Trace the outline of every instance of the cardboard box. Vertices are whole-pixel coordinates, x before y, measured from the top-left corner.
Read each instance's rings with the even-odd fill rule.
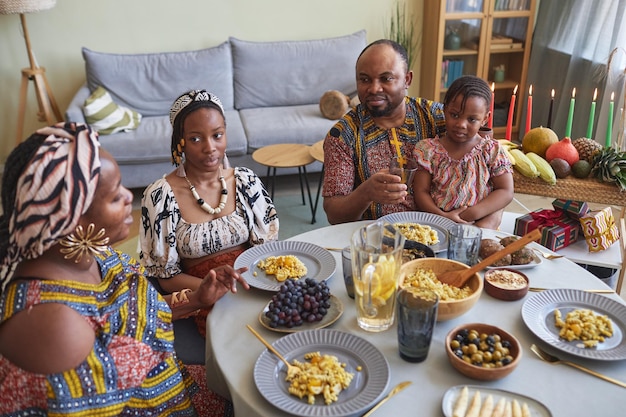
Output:
[[[619,239],[619,232],[618,227],[613,216],[611,207],[607,207],[599,211],[590,212],[580,218],[580,222],[584,236],[589,248],[589,252],[596,252],[608,249],[613,243]]]
[[[556,199],[551,203],[555,210],[558,209],[565,211],[568,216],[572,218],[577,220],[581,217],[586,214],[590,211],[588,204],[586,202],[570,200],[562,199]]]
[[[522,236],[531,231],[538,228],[543,233],[539,243],[548,248],[555,251],[563,248],[578,240],[580,225],[579,221],[568,217],[563,210],[537,210],[526,215],[517,218],[515,222],[514,234]]]

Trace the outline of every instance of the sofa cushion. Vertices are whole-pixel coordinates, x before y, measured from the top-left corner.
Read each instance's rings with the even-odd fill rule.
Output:
[[[366,45],[366,32],[363,30],[346,36],[316,40],[298,41],[259,42],[245,41],[230,37],[233,59],[235,108],[239,109],[315,104],[319,115],[318,101],[326,90],[337,90],[350,96],[356,91],[355,73],[354,69],[358,55]]]
[[[321,117],[318,103],[298,106],[276,107],[266,107],[241,110],[240,114],[248,139],[248,145],[250,149],[255,150],[271,144],[282,143],[296,143],[310,145],[324,138],[332,126],[337,122]]]
[[[126,107],[120,106],[113,101],[109,93],[102,87],[98,87],[85,101],[83,110],[86,122],[102,135],[112,134],[124,131],[128,131],[138,128],[142,115],[135,111]]]
[[[134,54],[115,54],[96,52],[86,48],[81,48],[86,66],[86,76],[89,89],[92,93],[100,85],[110,92],[115,102],[134,109],[146,116],[154,116],[167,115],[172,104],[177,97],[184,92],[193,89],[205,89],[214,93],[220,98],[225,108],[232,109],[234,105],[231,50],[227,41],[215,47],[193,51],[162,53]]]

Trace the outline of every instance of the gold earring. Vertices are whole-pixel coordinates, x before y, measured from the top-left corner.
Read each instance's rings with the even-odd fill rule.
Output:
[[[94,236],[95,224],[89,223],[86,233],[81,225],[77,225],[75,232],[67,236],[60,241],[60,244],[66,248],[60,250],[61,253],[65,254],[64,259],[70,259],[76,257],[74,263],[79,263],[84,255],[90,254],[95,255],[105,251],[108,247],[109,237],[105,237],[105,229],[101,228]]]

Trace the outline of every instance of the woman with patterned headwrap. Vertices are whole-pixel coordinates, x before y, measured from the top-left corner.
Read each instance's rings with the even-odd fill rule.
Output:
[[[170,121],[173,127],[171,148],[175,170],[147,187],[142,197],[142,225],[140,229],[140,260],[151,276],[157,277],[164,292],[179,291],[184,288],[196,288],[208,271],[216,265],[225,264],[233,265],[237,256],[251,246],[278,239],[279,222],[275,207],[261,181],[252,170],[241,167],[231,168],[225,164],[227,140],[224,109],[218,97],[204,90],[193,90],[183,94],[175,100],[170,111]],[[195,317],[201,335],[205,332],[206,312]]]
[[[18,146],[8,157],[2,181],[2,215],[0,224],[0,416],[46,415],[55,416],[119,416],[130,415],[195,416],[198,387],[176,357],[173,346],[172,320],[209,306],[229,291],[235,292],[237,281],[249,289],[239,272],[228,265],[211,271],[194,292],[189,290],[162,297],[147,280],[140,264],[131,258],[113,250],[109,245],[127,237],[131,223],[132,193],[122,186],[119,169],[112,156],[98,147],[97,134],[86,125],[62,124],[42,129]]]

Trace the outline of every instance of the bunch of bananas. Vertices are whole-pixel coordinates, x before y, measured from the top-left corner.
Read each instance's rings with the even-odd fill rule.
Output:
[[[504,139],[499,139],[498,141],[500,145],[516,170],[526,177],[533,178],[539,177],[546,182],[552,185],[556,184],[556,176],[554,170],[545,159],[533,152],[524,153],[519,145],[511,141]]]

